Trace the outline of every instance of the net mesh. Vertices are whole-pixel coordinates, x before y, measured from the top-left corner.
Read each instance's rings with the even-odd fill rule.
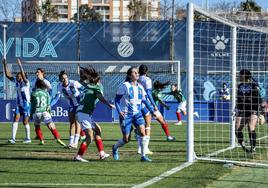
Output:
[[[196,16],[194,24],[194,111],[198,112],[200,116],[198,120],[195,116],[194,123],[194,136],[195,142],[194,149],[198,158],[204,158],[212,160],[217,160],[255,163],[268,164],[267,156],[268,136],[267,124],[262,125],[258,124],[256,127],[257,139],[257,148],[256,153],[252,154],[243,151],[241,147],[237,144],[235,148],[230,148],[230,143],[231,128],[233,119],[232,98],[237,96],[232,96],[232,66],[232,48],[235,46],[232,43],[232,27],[224,22],[220,22],[213,18],[202,15],[202,20],[198,21]],[[267,96],[266,97],[267,79],[267,34],[265,30],[261,31],[253,28],[237,26],[236,55],[236,60],[237,72],[236,76],[237,84],[239,84],[239,76],[238,74],[241,69],[250,69],[254,78],[259,85],[262,101],[262,105],[266,107]],[[243,130],[244,140],[247,148],[250,149],[250,142],[247,123]],[[266,119],[266,108],[259,113],[262,113]],[[198,16],[203,13],[196,12]],[[223,89],[224,85],[228,89]]]
[[[147,65],[149,70],[149,75],[153,81],[158,80],[162,82],[169,81],[172,83],[177,83],[177,62],[169,62],[165,61],[161,62],[154,62],[138,61],[136,62],[98,62],[94,62],[80,63],[80,66],[85,67],[91,65],[99,72],[104,90],[104,96],[109,100],[113,101],[118,87],[125,80],[127,71],[131,66],[137,67],[142,64]],[[35,73],[37,68],[41,67],[45,69],[46,75],[45,77],[51,82],[52,88],[52,96],[56,95],[57,89],[58,79],[58,75],[60,71],[65,70],[68,75],[69,79],[79,80],[78,67],[77,62],[73,62],[64,64],[55,62],[43,63],[34,63],[25,62],[23,65],[24,70],[28,75],[32,88],[36,79]],[[8,82],[7,92],[10,99],[15,99],[16,95],[14,83]],[[15,64],[9,64],[9,67],[12,71],[14,76],[19,71],[19,67]]]

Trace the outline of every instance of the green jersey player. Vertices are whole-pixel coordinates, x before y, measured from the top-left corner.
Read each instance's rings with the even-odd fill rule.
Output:
[[[51,117],[50,112],[50,98],[49,94],[46,90],[47,86],[43,80],[38,79],[35,84],[36,90],[32,92],[31,97],[31,104],[30,117],[32,117],[34,121],[35,129],[37,135],[41,145],[45,144],[44,143],[44,139],[40,127],[41,122],[44,121],[44,122],[52,133],[59,144],[65,146],[65,144],[61,141],[60,136]]]
[[[104,152],[104,148],[103,143],[101,137],[101,129],[99,125],[93,120],[93,112],[96,106],[96,104],[99,100],[111,108],[114,108],[114,105],[110,104],[104,97],[102,88],[100,82],[100,78],[96,70],[90,66],[86,68],[81,68],[80,77],[81,78],[80,83],[84,86],[84,90],[81,95],[80,103],[76,111],[76,117],[80,124],[82,129],[86,134],[86,139],[82,142],[78,152],[74,159],[75,160],[83,162],[89,162],[82,158],[87,149],[88,145],[92,142],[94,137],[99,152],[100,158],[102,160],[110,156]]]

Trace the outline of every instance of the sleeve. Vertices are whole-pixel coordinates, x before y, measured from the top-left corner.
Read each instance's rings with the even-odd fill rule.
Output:
[[[51,83],[47,80],[45,78],[45,82],[48,88],[48,90],[51,90],[52,88]]]
[[[56,95],[51,99],[50,107],[51,105],[51,107],[55,105],[58,101],[60,98],[62,94],[62,90],[61,89],[60,84],[58,84],[57,91]]]
[[[36,106],[36,102],[34,94],[34,91],[31,95],[30,100],[31,103],[30,108],[30,117],[31,115],[31,118],[34,113]]]
[[[116,95],[122,95],[122,96],[128,93],[126,92],[127,90],[126,86],[124,84],[123,83],[118,89]]]
[[[147,79],[145,83],[146,87],[147,88],[143,88],[147,90],[148,89],[152,90],[152,81],[149,77],[149,79]]]
[[[83,85],[77,81],[74,81],[74,87],[78,89],[79,90],[83,88]]]
[[[120,107],[120,101],[123,95],[119,95],[117,94],[115,98],[115,104],[117,112],[120,114],[122,111]]]
[[[51,98],[48,92],[46,93],[47,95],[47,110],[50,114],[51,108],[50,104],[51,102]]]
[[[152,95],[152,90],[151,89],[147,89],[146,92],[149,100],[154,107],[156,106],[155,102]]]

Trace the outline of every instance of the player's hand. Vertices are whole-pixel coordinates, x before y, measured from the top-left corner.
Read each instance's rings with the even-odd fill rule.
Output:
[[[113,109],[115,109],[116,108],[114,104],[110,104],[109,107]]]
[[[156,106],[154,106],[154,111],[157,111],[158,109],[158,107]]]
[[[6,59],[4,58],[2,58],[2,62],[5,66],[6,62]]]
[[[125,119],[125,112],[120,112],[119,116],[120,114],[120,118]]]

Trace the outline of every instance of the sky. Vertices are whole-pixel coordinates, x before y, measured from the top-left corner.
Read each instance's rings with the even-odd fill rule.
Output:
[[[219,2],[224,2],[222,1],[229,2],[234,2],[234,1],[238,3],[239,4],[242,0],[175,0],[176,3],[180,5],[184,5],[189,2],[191,2],[200,6],[202,6],[202,1],[204,5],[206,1],[208,2],[209,7],[214,5],[218,3]],[[263,8],[263,9],[268,11],[268,0],[255,0],[255,2]],[[2,1],[3,2],[7,1],[12,4],[13,3],[14,3],[18,0],[0,0],[0,5]],[[3,20],[3,15],[1,11],[0,12],[0,20]],[[16,15],[19,17],[20,17],[20,15]],[[169,0],[171,1],[173,0]]]

